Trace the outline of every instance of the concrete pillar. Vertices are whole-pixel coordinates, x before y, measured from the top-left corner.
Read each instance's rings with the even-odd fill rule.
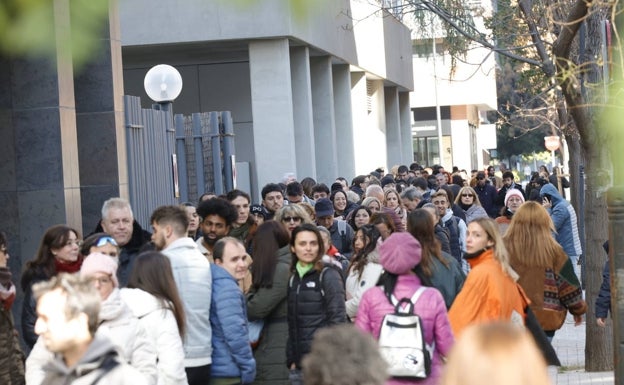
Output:
[[[349,182],[355,175],[354,143],[351,96],[351,84],[350,67],[346,64],[341,64],[332,66],[332,72],[334,99],[334,104],[336,131],[336,136],[338,147],[337,155],[338,161],[338,176],[345,177]]]
[[[337,143],[336,134],[333,87],[331,58],[327,56],[311,58],[310,62],[312,85],[312,100],[314,115],[313,119],[315,135],[316,164],[317,172],[317,181],[324,183],[332,183],[339,176],[338,171]]]
[[[250,41],[249,46],[249,55],[252,111],[255,158],[255,172],[259,190],[268,182],[278,182],[285,173],[296,171],[296,162],[293,109],[289,44],[287,38],[277,40],[268,40]]]
[[[310,59],[308,47],[295,47],[290,50],[290,60],[292,84],[293,112],[295,132],[294,132],[296,155],[296,174],[299,181],[308,176],[316,179],[316,161],[313,118],[312,99],[312,91],[310,73]]]
[[[128,185],[127,158],[123,98],[124,91],[121,52],[120,27],[118,17],[117,0],[110,0],[109,20],[102,34],[101,46],[96,57],[76,72],[74,82],[78,147],[78,155],[80,167],[82,217],[84,234],[93,231],[101,216],[101,207],[104,201],[111,197],[118,196],[128,198]]]
[[[411,121],[411,113],[409,92],[399,92],[399,104],[400,126],[401,149],[402,163],[408,166],[414,161],[412,132]]]
[[[399,100],[398,91],[396,87],[385,87],[384,91],[385,111],[386,133],[387,164],[390,168],[396,165],[401,165],[403,161],[401,153],[402,149],[400,127]]]

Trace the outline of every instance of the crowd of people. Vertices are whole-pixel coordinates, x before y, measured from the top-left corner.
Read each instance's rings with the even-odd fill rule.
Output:
[[[424,168],[415,163],[396,167],[387,175],[380,169],[351,179],[337,178],[329,187],[308,177],[298,181],[292,173],[261,188],[261,202],[254,204],[249,193],[235,189],[220,197],[206,192],[197,203],[157,207],[150,217],[150,232],[135,220],[129,202],[114,196],[103,203],[100,221],[84,240],[78,230],[60,223],[45,230],[36,254],[27,264],[19,281],[24,294],[20,330],[28,355],[22,353],[10,312],[16,291],[7,263],[7,237],[0,235],[0,292],[5,353],[0,361],[0,382],[8,384],[129,384],[188,385],[281,384],[469,384],[461,371],[471,354],[485,354],[494,361],[501,359],[495,350],[506,346],[532,354],[539,370],[546,365],[532,340],[523,329],[529,317],[536,317],[544,337],[551,340],[569,311],[578,325],[587,310],[575,265],[581,253],[575,211],[548,179],[539,175],[524,190],[510,170],[502,169],[501,178],[492,169],[448,172],[438,165]],[[375,343],[390,314],[405,311],[418,315],[427,362],[426,378],[389,377],[384,362]],[[487,344],[490,333],[507,342]]]

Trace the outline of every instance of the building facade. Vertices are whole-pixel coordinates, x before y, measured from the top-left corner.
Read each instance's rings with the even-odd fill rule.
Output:
[[[148,0],[127,0],[120,3],[120,16],[125,93],[142,96],[145,104],[149,101],[143,90],[143,76],[153,65],[164,63],[172,65],[180,71],[184,84],[182,93],[174,104],[175,114],[227,110],[233,113],[237,162],[249,163],[250,185],[254,198],[265,183],[279,181],[285,173],[295,172],[299,179],[310,176],[321,182],[330,183],[338,176],[350,178],[358,174],[367,173],[378,167],[411,162],[413,157],[409,92],[414,88],[410,30],[393,15],[374,2],[348,0],[307,2],[309,7],[301,14],[294,10],[288,0],[267,0],[249,3],[242,7],[219,1],[191,0],[154,5]]]

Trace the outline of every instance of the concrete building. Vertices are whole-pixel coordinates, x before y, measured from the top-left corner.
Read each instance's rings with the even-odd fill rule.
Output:
[[[411,116],[409,92],[414,88],[410,30],[376,2],[352,0],[335,0],[304,2],[308,8],[299,15],[288,0],[264,0],[237,6],[225,1],[188,0],[181,2],[163,2],[156,6],[150,0],[127,0],[119,2],[125,93],[141,96],[146,105],[150,102],[143,90],[143,77],[151,66],[162,63],[173,65],[181,72],[184,84],[181,96],[174,103],[175,114],[225,110],[232,111],[236,140],[236,160],[249,164],[251,189],[255,199],[264,183],[279,181],[286,172],[295,172],[299,179],[310,176],[321,182],[330,183],[338,176],[350,178],[380,167],[412,162]]]
[[[414,159],[421,164],[442,164],[448,171],[453,166],[468,169],[481,169],[489,162],[490,150],[497,148],[495,125],[487,120],[487,112],[497,110],[496,65],[495,55],[489,50],[475,45],[466,53],[466,57],[453,67],[451,58],[445,47],[445,34],[438,21],[433,20],[434,27],[424,31],[416,26],[412,25],[413,61],[414,74],[419,74],[415,78],[415,91],[410,94],[410,103],[412,114],[412,132],[414,143]],[[488,2],[476,0],[468,2],[473,6],[483,7],[487,12],[492,10]],[[482,17],[474,17],[475,25],[485,32]],[[433,42],[430,31],[435,35],[436,51],[433,55]],[[435,105],[439,106],[439,124]],[[442,140],[441,153],[439,143],[440,136]]]

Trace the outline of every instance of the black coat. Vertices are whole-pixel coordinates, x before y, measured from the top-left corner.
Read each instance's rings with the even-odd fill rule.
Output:
[[[288,305],[288,317],[287,367],[289,367],[294,363],[299,369],[304,355],[310,352],[312,340],[315,332],[321,328],[346,322],[346,314],[345,303],[346,299],[344,285],[340,272],[335,267],[325,266],[322,273],[315,269],[310,270],[301,278],[295,270],[289,282],[287,301]]]

